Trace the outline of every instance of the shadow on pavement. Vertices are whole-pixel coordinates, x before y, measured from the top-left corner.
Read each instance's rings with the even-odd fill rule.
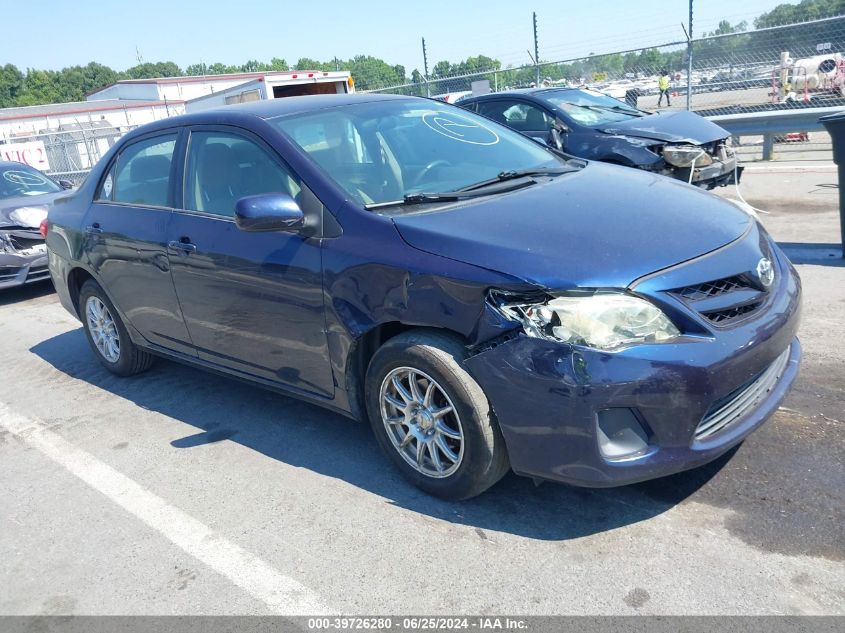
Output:
[[[38,298],[54,294],[54,287],[51,280],[45,280],[31,283],[26,285],[13,287],[0,291],[0,306],[8,305]]]
[[[196,428],[198,432],[171,442],[173,449],[184,450],[212,442],[233,441],[281,462],[345,481],[407,509],[439,519],[476,528],[479,538],[486,539],[485,528],[536,539],[551,540],[575,539],[639,522],[663,513],[699,489],[727,463],[732,453],[702,468],[663,479],[616,489],[583,489],[548,483],[538,487],[530,480],[511,473],[485,494],[462,503],[445,502],[428,496],[405,481],[379,449],[367,424],[358,423],[315,406],[237,381],[167,361],[159,361],[149,372],[129,379],[117,378],[100,366],[88,346],[81,327],[39,343],[30,350],[63,373]],[[238,476],[235,464],[231,476]]]

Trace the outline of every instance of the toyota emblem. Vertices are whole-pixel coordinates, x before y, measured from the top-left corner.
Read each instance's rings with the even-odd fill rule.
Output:
[[[773,282],[775,273],[772,263],[769,259],[764,257],[765,258],[760,259],[755,270],[760,281],[765,288],[769,288]]]

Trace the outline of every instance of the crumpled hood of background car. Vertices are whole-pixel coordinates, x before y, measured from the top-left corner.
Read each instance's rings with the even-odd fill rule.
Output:
[[[678,181],[627,168],[591,162],[581,171],[561,175],[548,184],[538,184],[504,195],[478,198],[445,208],[394,216],[393,220],[404,241],[421,250],[513,276],[548,289],[580,287],[624,287],[642,276],[708,253],[739,238],[748,228],[752,218],[727,201]]]
[[[17,223],[11,219],[9,214],[14,210],[22,207],[39,206],[45,206],[49,207],[56,198],[63,195],[68,195],[68,190],[59,192],[29,196],[19,196],[12,198],[0,199],[0,228],[12,225],[17,225]],[[30,228],[38,228],[37,226]]]
[[[611,124],[600,129],[605,133],[650,139],[662,142],[704,144],[726,138],[730,135],[724,128],[696,114],[686,111],[663,112]]]

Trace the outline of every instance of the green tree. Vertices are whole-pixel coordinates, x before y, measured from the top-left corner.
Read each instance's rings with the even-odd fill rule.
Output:
[[[780,4],[770,11],[762,14],[754,20],[754,25],[758,29],[808,21],[842,14],[845,10],[845,0],[803,0],[797,4]]]
[[[143,79],[167,77],[175,77],[184,75],[177,64],[169,62],[145,62],[132,67],[126,70],[126,76],[131,79]]]
[[[6,64],[0,67],[0,108],[10,107],[17,105],[19,97],[23,91],[25,78],[23,73],[14,65],[10,64]]]
[[[201,76],[211,74],[209,70],[209,66],[207,64],[200,62],[202,63],[192,64],[185,68],[184,74],[188,76]]]
[[[406,79],[404,75],[404,67],[398,66],[392,66],[383,60],[371,56],[359,55],[342,63],[342,68],[349,71],[356,83],[356,87],[361,90],[368,90],[394,86],[406,83]],[[333,62],[329,68],[321,68],[318,70],[334,70]],[[401,67],[403,75],[400,75],[398,71]]]
[[[56,71],[46,70],[27,69],[25,78],[23,88],[18,98],[18,105],[24,106],[51,103],[59,103],[64,101],[63,97],[59,89],[59,73]]]

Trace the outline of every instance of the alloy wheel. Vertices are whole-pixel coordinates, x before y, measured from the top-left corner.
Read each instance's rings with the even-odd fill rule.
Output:
[[[391,443],[407,463],[418,472],[429,477],[442,478],[452,475],[460,466],[464,453],[464,436],[458,412],[447,394],[435,380],[422,371],[408,367],[399,367],[387,374],[381,385],[379,398],[382,421]]]
[[[86,302],[86,320],[91,337],[98,352],[110,363],[116,363],[120,357],[120,338],[115,321],[108,308],[100,298],[91,295]]]

